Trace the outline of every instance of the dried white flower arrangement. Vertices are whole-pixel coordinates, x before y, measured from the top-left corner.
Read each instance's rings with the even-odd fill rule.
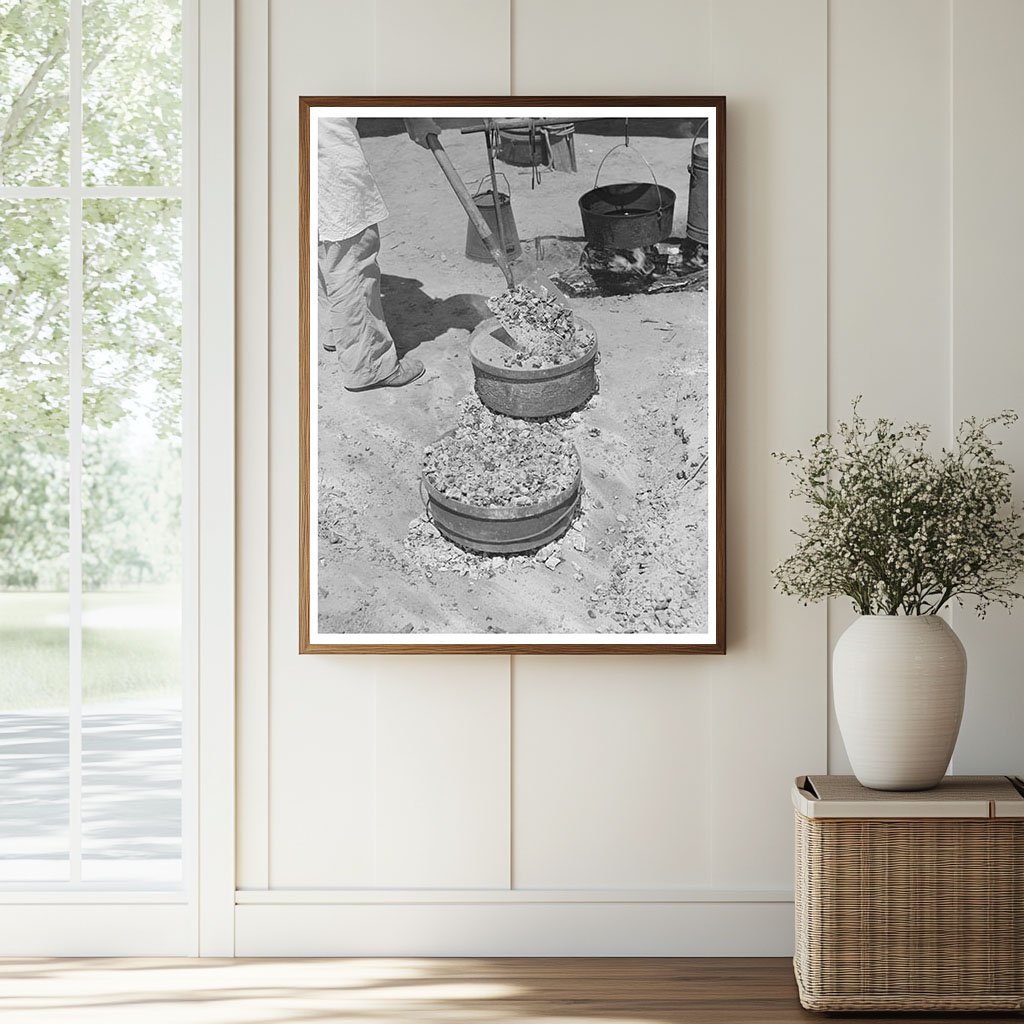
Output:
[[[968,418],[960,424],[953,447],[932,455],[926,448],[931,428],[915,422],[899,428],[885,418],[870,426],[858,413],[859,398],[854,401],[851,421],[813,439],[809,452],[772,454],[788,466],[797,484],[792,493],[810,503],[795,551],[774,569],[777,590],[807,602],[847,595],[861,615],[934,615],[952,600],[971,599],[981,618],[992,604],[1008,608],[1023,595],[1016,589],[1024,567],[1024,516],[1012,502],[1011,467],[995,453],[1001,442],[988,437],[992,426],[1008,427],[1019,418],[1010,410],[984,419]]]

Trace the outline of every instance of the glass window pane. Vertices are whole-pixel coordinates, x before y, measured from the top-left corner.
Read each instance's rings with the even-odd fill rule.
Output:
[[[83,881],[132,880],[159,884],[180,880],[181,832],[181,215],[178,201],[139,199],[89,200],[84,204],[83,489]]]
[[[181,0],[83,0],[83,176],[86,184],[148,185],[176,186],[181,180],[182,96],[181,36],[182,32]]]
[[[68,117],[69,111],[68,0],[0,0],[0,185],[66,185],[68,176]]]
[[[82,878],[84,882],[131,881],[159,886],[181,883],[181,704],[176,688],[177,639],[174,628],[180,609],[173,595],[113,593],[87,595],[84,638],[86,673],[94,685],[120,683],[126,689],[148,681],[157,696],[141,691],[114,693],[105,701],[93,695],[82,710]]]
[[[0,881],[66,879],[68,875],[68,431],[68,287],[67,206],[63,200],[0,200]]]

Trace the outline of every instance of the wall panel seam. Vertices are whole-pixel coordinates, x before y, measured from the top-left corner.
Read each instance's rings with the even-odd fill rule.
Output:
[[[515,887],[515,684],[514,668],[516,656],[509,655],[507,659],[507,716],[508,720],[507,783],[508,846],[507,853],[507,885],[510,890]]]
[[[947,22],[947,101],[948,105],[947,128],[947,186],[948,190],[947,203],[948,288],[947,305],[947,430],[946,443],[951,445],[956,429],[954,418],[956,405],[954,372],[955,362],[954,306],[955,300],[955,239],[954,235],[955,217],[955,201],[954,178],[955,169],[954,148],[955,113],[954,90],[954,0],[947,0],[946,6]],[[949,604],[948,619],[951,626],[955,628],[958,611],[954,601]],[[948,769],[948,774],[956,774],[957,751],[955,747]]]

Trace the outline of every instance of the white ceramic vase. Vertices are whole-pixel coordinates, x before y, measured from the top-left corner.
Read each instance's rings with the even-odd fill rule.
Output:
[[[836,714],[853,770],[862,785],[878,790],[924,790],[940,783],[949,764],[960,727],[964,703],[967,664],[965,651],[958,637],[944,620],[934,615],[914,616],[861,615],[840,638],[833,653],[833,692]]]

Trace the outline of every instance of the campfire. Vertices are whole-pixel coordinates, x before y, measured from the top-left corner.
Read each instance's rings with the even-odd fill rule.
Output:
[[[684,291],[706,291],[708,283],[708,246],[687,238],[671,238],[651,245],[621,250],[586,245],[575,268],[553,274],[552,279],[568,295],[575,297],[595,297],[621,294],[656,293]]]

